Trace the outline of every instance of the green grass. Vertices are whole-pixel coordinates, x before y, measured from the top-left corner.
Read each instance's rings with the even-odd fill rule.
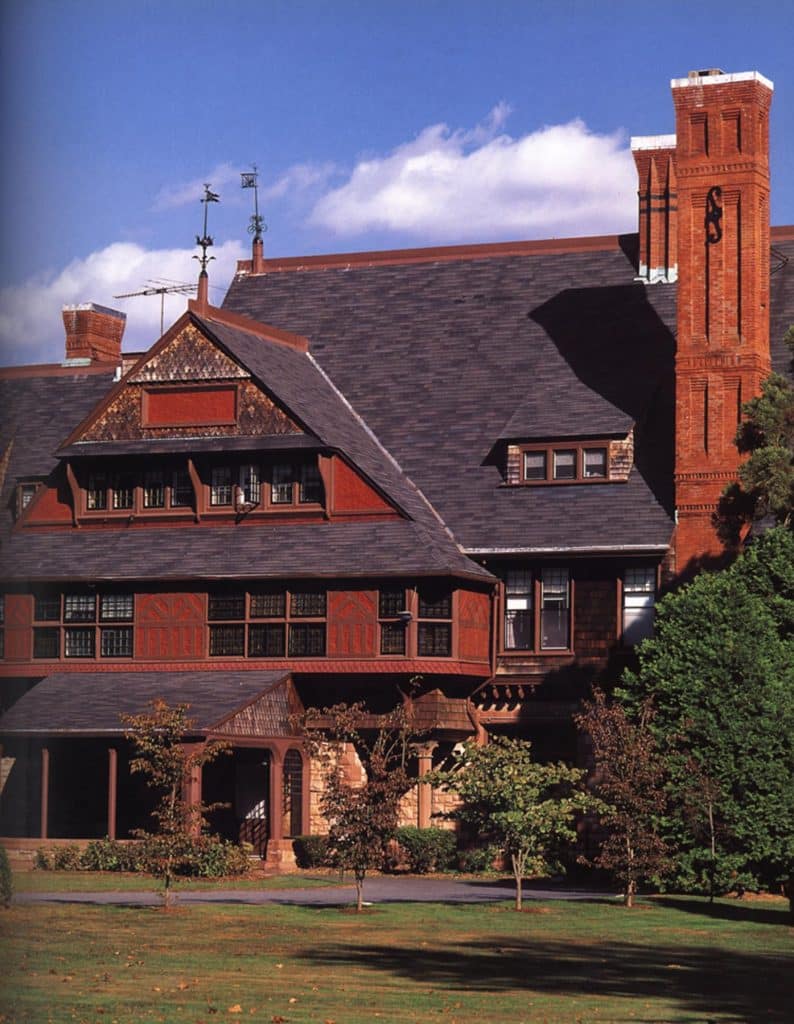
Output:
[[[519,915],[507,905],[394,904],[375,907],[362,915],[326,908],[184,905],[176,910],[60,905],[15,906],[0,914],[5,972],[0,1018],[5,1024],[51,1022],[191,1022],[246,1020],[295,1024],[399,1024],[437,1020],[452,1024],[535,1022],[708,1022],[790,1021],[790,983],[794,942],[784,902],[719,901],[712,907],[702,900],[666,898],[643,902],[632,911],[605,902],[533,903]]]
[[[115,872],[68,871],[14,871],[13,876],[14,892],[126,892],[157,891],[160,887],[158,880],[149,875]],[[338,884],[338,875],[312,875],[296,874],[217,879],[178,879],[175,891],[228,890],[247,890],[316,887]]]

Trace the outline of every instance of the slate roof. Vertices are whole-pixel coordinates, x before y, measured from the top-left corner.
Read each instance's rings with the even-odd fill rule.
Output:
[[[101,372],[83,370],[65,371],[59,368],[41,368],[25,374],[14,373],[0,377],[0,454],[12,443],[10,459],[0,495],[0,539],[5,536],[13,523],[13,499],[16,480],[20,477],[46,478],[57,465],[55,451],[77,422],[87,415],[109,390],[113,380],[114,370],[112,366]]]
[[[96,580],[265,579],[355,577],[453,574],[490,579],[487,573],[451,545],[441,547],[420,525],[405,519],[302,524],[203,526],[188,525],[180,529],[107,529],[84,527],[70,532],[29,530],[13,532],[2,552],[2,575],[8,578],[38,581]]]
[[[304,269],[235,277],[224,304],[232,310],[306,336],[315,357],[442,516],[459,543],[469,551],[520,550],[542,551],[664,548],[672,533],[672,416],[675,286],[648,287],[634,282],[634,267],[616,238],[608,248],[581,251],[429,260],[326,267],[310,263]],[[550,488],[502,487],[503,440],[625,435],[635,422],[642,448],[628,483]]]
[[[125,731],[119,717],[122,713],[137,714],[146,711],[148,703],[162,697],[170,704],[185,703],[190,705],[188,715],[198,733],[205,733],[233,713],[261,697],[265,698],[276,735],[288,735],[289,704],[286,686],[277,685],[289,677],[284,671],[206,672],[180,672],[58,673],[44,678],[16,702],[0,719],[0,734],[8,736],[19,735],[83,734],[122,735]]]

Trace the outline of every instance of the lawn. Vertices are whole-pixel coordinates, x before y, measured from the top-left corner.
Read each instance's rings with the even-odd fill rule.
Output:
[[[242,1020],[280,1024],[359,1024],[443,1021],[452,1024],[527,1022],[729,1022],[790,1021],[794,935],[786,920],[786,903],[720,900],[712,908],[703,900],[666,898],[641,902],[633,911],[605,902],[533,902],[519,915],[507,905],[395,904],[373,907],[360,917],[346,910],[324,908],[185,905],[174,910],[60,905],[19,905],[0,913],[5,968],[0,999],[0,1022],[139,1024],[143,1022],[210,1022]]]

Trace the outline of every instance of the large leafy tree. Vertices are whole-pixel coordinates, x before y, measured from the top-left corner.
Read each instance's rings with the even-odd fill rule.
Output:
[[[516,884],[516,910],[522,908],[522,881],[528,875],[546,874],[559,868],[558,856],[562,849],[576,841],[575,819],[579,813],[595,805],[595,801],[581,790],[584,771],[561,764],[543,764],[533,761],[530,742],[496,736],[484,747],[469,742],[456,756],[456,763],[449,771],[433,773],[431,781],[457,793],[462,803],[456,816],[484,837],[498,845],[510,859]]]
[[[734,868],[769,884],[790,877],[794,863],[794,534],[780,526],[756,540],[734,564],[720,572],[702,574],[680,590],[665,597],[658,606],[655,635],[639,648],[639,669],[625,674],[621,698],[634,714],[649,699],[656,710],[651,726],[670,767],[670,793],[679,811],[668,821],[668,831],[682,855],[697,853],[708,863],[710,852],[691,825],[692,777],[706,778],[712,797],[711,812],[720,822],[726,854]]]
[[[594,863],[614,874],[622,882],[625,906],[631,907],[640,882],[665,873],[669,865],[669,850],[660,833],[660,825],[666,803],[667,768],[651,729],[653,711],[649,700],[640,707],[636,720],[632,720],[620,704],[609,700],[602,690],[595,689],[591,700],[584,702],[581,712],[576,717],[577,726],[590,737],[593,749],[594,770],[590,785],[593,792],[605,802],[598,819],[605,834]]]

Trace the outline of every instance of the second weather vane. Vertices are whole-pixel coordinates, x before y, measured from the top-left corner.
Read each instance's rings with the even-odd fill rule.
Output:
[[[208,233],[208,207],[210,203],[215,203],[220,202],[220,195],[212,191],[209,183],[204,183],[204,195],[200,201],[204,206],[203,236],[196,236],[196,244],[202,248],[202,256],[193,256],[200,262],[202,274],[206,272],[208,262],[216,258],[206,254],[209,247],[213,246],[214,242],[213,238]]]
[[[254,212],[250,219],[250,223],[248,229],[249,233],[253,234],[255,240],[260,240],[263,232],[267,230],[267,226],[259,212],[258,201],[258,174],[257,165],[253,163],[251,172],[241,172],[241,187],[244,189],[254,189]]]

